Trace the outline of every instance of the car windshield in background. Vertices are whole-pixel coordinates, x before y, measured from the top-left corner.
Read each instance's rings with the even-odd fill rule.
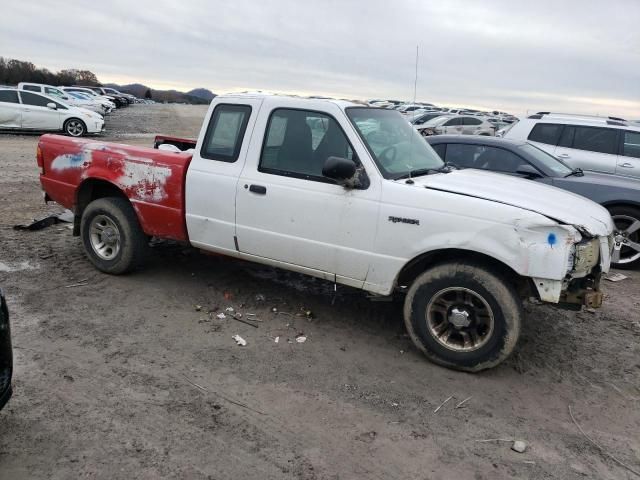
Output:
[[[563,177],[571,173],[573,169],[569,167],[557,158],[551,155],[539,148],[528,143],[518,147],[533,157],[547,170],[558,176],[562,176]]]
[[[348,107],[346,111],[349,118],[355,127],[381,171],[385,178],[395,178],[417,170],[442,168],[445,164],[436,153],[424,140],[414,127],[408,123],[400,113],[392,110],[362,107]]]

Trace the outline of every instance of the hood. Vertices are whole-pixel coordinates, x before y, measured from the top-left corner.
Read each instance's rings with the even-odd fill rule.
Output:
[[[451,172],[418,177],[413,179],[415,186],[470,196],[509,205],[538,213],[561,223],[574,226],[582,233],[586,233],[592,236],[607,236],[613,231],[613,225],[609,212],[602,206],[584,197],[554,187],[507,175],[471,169],[464,169]]]

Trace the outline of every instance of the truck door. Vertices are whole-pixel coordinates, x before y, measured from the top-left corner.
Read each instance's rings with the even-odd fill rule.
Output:
[[[211,250],[235,252],[235,207],[236,187],[246,157],[249,141],[262,100],[248,97],[237,103],[213,103],[207,117],[209,121],[204,123],[186,177],[185,199],[186,221],[190,242],[194,245]]]
[[[237,238],[240,252],[325,273],[327,278],[339,277],[341,282],[361,287],[368,273],[375,238],[379,191],[379,184],[365,185],[355,189],[348,189],[322,176],[322,168],[328,156],[339,156],[360,162],[344,129],[335,117],[341,117],[346,124],[343,112],[336,106],[335,116],[322,112],[289,108],[275,108],[269,112],[263,111],[255,131],[265,132],[264,137],[255,136],[238,187],[236,200]]]

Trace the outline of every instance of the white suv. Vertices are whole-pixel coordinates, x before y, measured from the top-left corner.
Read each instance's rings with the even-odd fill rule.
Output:
[[[505,138],[531,142],[573,167],[594,171],[640,178],[640,127],[616,117],[600,117],[544,112],[540,112],[520,121],[503,134]]]

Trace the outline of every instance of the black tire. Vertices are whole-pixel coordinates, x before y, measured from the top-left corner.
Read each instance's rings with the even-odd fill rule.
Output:
[[[71,118],[66,120],[63,126],[64,133],[70,136],[75,137],[80,137],[87,134],[87,128],[85,123],[81,120],[77,118]]]
[[[148,240],[139,223],[136,213],[128,200],[115,197],[108,197],[92,201],[86,208],[82,214],[80,231],[85,251],[90,261],[100,270],[106,273],[117,275],[129,272],[138,266],[145,260],[148,250]],[[110,240],[114,247],[110,249]],[[117,250],[115,239],[117,233]],[[102,244],[102,249],[97,248]]]
[[[618,232],[623,230],[631,224],[634,220],[640,222],[640,209],[632,206],[613,206],[608,209],[616,225],[616,231]],[[619,269],[634,269],[640,266],[640,253],[630,247],[626,247],[622,243],[621,258],[622,262],[612,262],[613,267]],[[625,236],[636,244],[640,244],[640,229],[634,232]]]
[[[513,351],[518,341],[523,313],[522,303],[508,280],[483,266],[466,263],[446,263],[431,268],[416,278],[409,290],[404,303],[404,317],[407,330],[414,344],[433,362],[449,368],[472,372],[476,372],[496,366],[506,359]],[[470,294],[481,307],[474,307],[473,301],[462,308],[455,307],[456,312],[467,309],[471,320],[470,328],[481,323],[475,315],[483,308],[488,307],[493,317],[493,329],[485,328],[484,342],[477,342],[477,348],[469,350],[456,350],[443,344],[429,326],[426,317],[427,309],[438,299],[451,294],[456,294],[459,290]],[[451,323],[452,332],[449,336],[452,342],[458,338],[462,342],[461,330],[471,330],[466,328],[458,329]],[[483,303],[475,295],[482,299]]]

